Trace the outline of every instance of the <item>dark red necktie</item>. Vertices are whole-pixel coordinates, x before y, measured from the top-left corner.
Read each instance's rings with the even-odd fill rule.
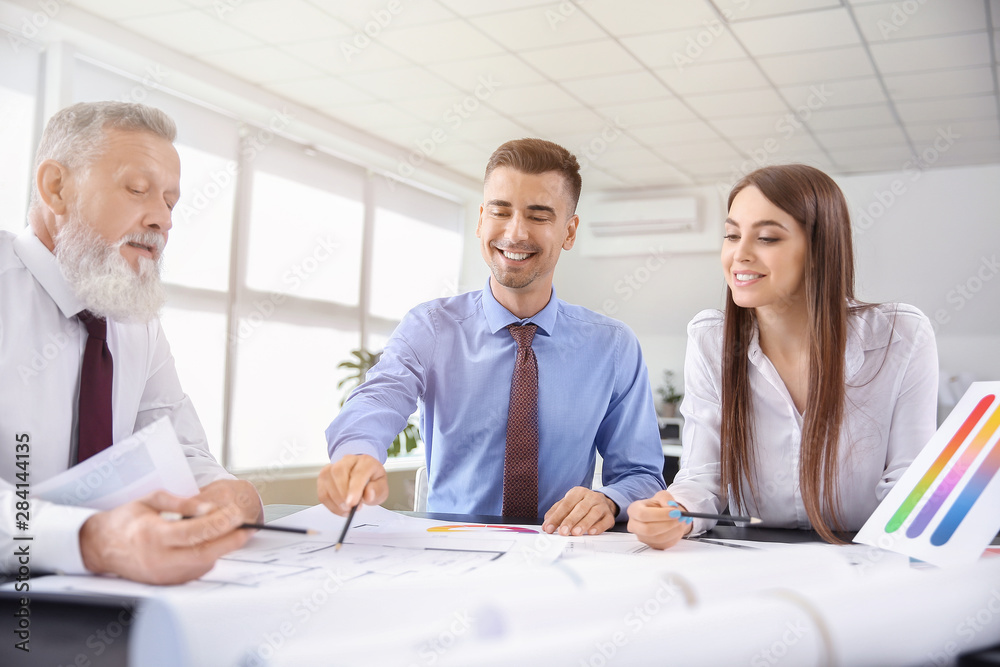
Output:
[[[532,324],[520,326],[512,325],[508,328],[517,345],[516,360],[512,379],[506,439],[503,487],[503,516],[508,517],[538,518],[538,371],[536,358],[531,343],[537,327]]]
[[[113,361],[106,339],[106,321],[85,310],[77,315],[89,331],[84,354],[81,375],[78,416],[78,453],[77,462],[82,462],[113,444],[112,404]]]

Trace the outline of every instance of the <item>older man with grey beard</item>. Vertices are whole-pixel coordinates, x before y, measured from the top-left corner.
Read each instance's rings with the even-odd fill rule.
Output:
[[[177,129],[162,111],[137,104],[103,102],[74,105],[57,113],[45,127],[36,158],[36,179],[26,229],[18,235],[0,231],[0,572],[17,570],[15,539],[30,525],[32,571],[112,574],[147,583],[180,583],[207,573],[219,556],[244,544],[251,532],[238,526],[262,518],[261,500],[251,484],[234,479],[209,453],[205,434],[189,398],[181,389],[170,350],[156,317],[165,300],[160,280],[161,257],[171,226],[171,210],[179,199],[180,162],[173,144]],[[50,478],[162,417],[169,417],[201,492],[185,499],[161,491],[104,513],[30,499],[29,522],[18,525],[17,511],[26,506],[31,484]],[[166,521],[160,512],[193,516],[189,521]]]

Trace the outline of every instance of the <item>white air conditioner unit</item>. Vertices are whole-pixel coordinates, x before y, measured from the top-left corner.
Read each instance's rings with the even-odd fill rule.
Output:
[[[698,188],[671,195],[620,193],[597,195],[582,198],[578,210],[581,219],[577,241],[582,255],[593,257],[637,256],[653,252],[659,255],[687,252],[716,252],[721,242],[724,208],[717,192],[712,188]]]
[[[668,234],[685,231],[689,232],[698,230],[699,226],[697,201],[695,197],[673,197],[650,200],[626,200],[604,210],[605,218],[594,219],[589,222],[591,233],[596,237],[609,237],[635,235]],[[606,216],[615,216],[609,220]]]

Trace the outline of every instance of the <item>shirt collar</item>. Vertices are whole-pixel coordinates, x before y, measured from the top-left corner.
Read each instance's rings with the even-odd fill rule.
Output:
[[[867,312],[870,317],[864,317],[860,314],[850,313],[848,317],[848,332],[845,348],[845,379],[850,380],[861,368],[864,362],[865,352],[880,349],[888,346],[893,335],[892,322],[879,308],[870,308]],[[757,367],[763,354],[759,344],[759,331],[755,323],[748,349],[748,359]]]
[[[74,293],[71,287],[62,274],[55,256],[36,236],[30,225],[22,231],[13,242],[14,252],[33,276],[58,306],[65,317],[72,318],[86,307]]]
[[[488,278],[482,296],[483,310],[489,329],[494,334],[512,324],[535,324],[538,328],[537,332],[547,336],[552,334],[557,319],[558,307],[556,292],[554,286],[551,289],[551,296],[545,307],[533,316],[523,319],[518,318],[497,301],[492,292]]]

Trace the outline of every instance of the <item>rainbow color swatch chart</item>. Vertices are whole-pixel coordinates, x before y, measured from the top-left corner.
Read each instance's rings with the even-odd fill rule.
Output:
[[[979,382],[972,385],[951,413],[859,532],[855,541],[900,552],[939,566],[949,566],[972,562],[978,559],[1000,528],[1000,386],[1000,382]]]

